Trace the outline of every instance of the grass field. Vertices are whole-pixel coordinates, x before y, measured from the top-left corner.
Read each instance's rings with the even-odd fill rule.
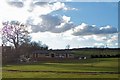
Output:
[[[60,63],[56,62],[43,62],[28,64],[24,64],[4,65],[3,68],[3,73],[2,73],[3,78],[118,78],[118,74],[79,74],[79,72],[117,72],[118,70],[118,59],[116,58],[102,58],[100,59],[88,59],[84,60],[74,61],[58,62]],[[13,71],[15,72],[7,71],[8,70],[12,70],[29,71],[41,71],[39,72],[23,72]],[[44,72],[44,71],[48,71],[49,72]],[[68,72],[66,73],[63,72]],[[54,72],[51,72],[52,71]]]

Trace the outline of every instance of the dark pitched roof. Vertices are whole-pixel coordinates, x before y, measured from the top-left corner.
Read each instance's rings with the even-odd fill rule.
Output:
[[[38,50],[31,53],[37,53],[44,54],[48,54],[50,52],[46,50]]]
[[[71,54],[72,52],[71,51],[59,50],[38,50],[31,53],[45,54],[48,54],[54,52],[52,53],[61,54]]]

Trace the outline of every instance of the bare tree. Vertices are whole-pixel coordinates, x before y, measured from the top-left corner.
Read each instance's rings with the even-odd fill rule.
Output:
[[[30,40],[28,38],[30,37],[28,35],[29,33],[27,29],[27,26],[24,24],[17,21],[11,21],[9,22],[8,20],[7,22],[3,22],[2,35],[2,39],[3,45],[6,45],[7,43],[11,43],[14,47],[17,52],[18,47],[19,49],[20,44],[22,44],[24,42]]]
[[[66,49],[69,49],[70,47],[69,43],[67,46],[66,44]]]

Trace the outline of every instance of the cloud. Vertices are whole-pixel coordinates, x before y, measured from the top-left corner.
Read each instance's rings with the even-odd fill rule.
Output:
[[[33,3],[35,5],[42,6],[48,4],[49,2],[42,1],[40,0],[33,0],[32,4]]]
[[[114,46],[114,45],[117,46],[117,45],[114,44],[118,43],[118,33],[114,33],[114,34],[104,34],[104,35],[86,35],[86,36],[80,36],[85,39],[84,40],[91,40],[91,39],[94,41],[95,41],[93,42],[95,47],[105,47],[106,45],[110,47],[110,46]],[[104,46],[102,44],[104,44]],[[96,42],[98,42],[96,43]],[[103,43],[101,44],[101,43]],[[95,42],[95,43],[94,42]]]
[[[117,33],[117,28],[107,25],[107,26],[99,28],[99,33],[97,34],[101,33],[99,34],[108,34]]]
[[[17,20],[21,22],[25,22],[29,24],[30,25],[29,30],[33,32],[34,33],[31,33],[34,40],[40,40],[45,41],[46,44],[50,44],[52,46],[54,42],[56,46],[56,42],[60,45],[62,46],[64,43],[64,46],[68,44],[72,44],[72,46],[74,45],[75,47],[79,45],[84,46],[93,46],[93,43],[106,43],[110,45],[113,44],[115,44],[118,40],[116,35],[113,34],[117,32],[117,29],[111,26],[98,27],[94,25],[90,25],[83,23],[81,25],[77,25],[71,21],[71,17],[64,15],[52,15],[55,14],[51,12],[61,11],[65,11],[65,12],[69,10],[78,10],[75,8],[73,8],[66,5],[66,3],[60,2],[56,2],[52,1],[52,0],[47,2],[42,0],[7,0],[7,2],[6,4],[6,0],[1,0],[0,7],[1,7],[0,11],[1,15],[0,18],[0,22],[4,21],[4,20],[8,21],[13,20]],[[97,45],[101,45],[99,44],[94,44]],[[0,24],[1,26],[3,25],[1,24]],[[55,45],[54,47],[56,47]]]
[[[20,8],[24,6],[24,4],[23,0],[7,0],[8,4],[12,6],[14,6]]]
[[[92,35],[92,38],[97,41],[107,41],[109,38],[109,34],[105,35]]]
[[[60,48],[66,48],[64,47],[68,44],[69,40],[62,39],[65,38],[60,34],[48,32],[39,32],[37,33],[32,33],[31,35],[32,37],[33,35],[32,40],[37,40],[35,41],[39,40],[48,45],[50,49],[51,48],[57,49]],[[67,42],[67,43],[66,44],[66,42]],[[58,46],[55,46],[56,45]]]
[[[45,2],[38,1],[36,2],[32,2],[33,3],[30,2],[28,3],[31,3],[30,8],[29,7],[28,11],[32,12],[33,16],[37,16],[49,14],[52,12],[58,11],[61,10],[66,10],[64,11],[71,10],[76,10],[76,8],[72,8],[68,6],[64,3],[60,2],[51,2],[53,3]]]
[[[94,43],[94,47],[100,48],[104,48],[105,46],[105,44],[101,43]]]
[[[116,33],[115,35],[111,35],[108,39],[107,42],[108,44],[112,43],[116,41],[117,43],[118,39],[118,35]]]
[[[38,15],[43,14],[44,15],[50,13],[54,11],[60,10],[64,10],[62,9],[66,8],[65,4],[61,2],[49,3],[48,3],[39,2],[35,3],[32,5],[33,9],[33,11],[31,12],[36,13],[37,11],[37,14],[40,14]],[[42,4],[42,5],[41,6],[41,4]],[[44,5],[43,6],[43,4],[44,4]]]
[[[118,43],[115,43],[116,46],[118,46]]]
[[[63,23],[64,25],[59,25],[62,27],[56,28],[52,31],[54,32],[59,33],[61,32],[64,32],[74,27],[74,24],[70,22],[71,23]],[[61,24],[62,24],[62,23],[61,23]]]
[[[56,26],[61,24],[62,20],[59,18],[61,17],[49,15],[43,15],[39,17],[42,21],[40,22],[36,25],[32,24],[32,28],[33,32],[39,32],[39,31],[43,32],[48,31],[52,31],[55,27]]]
[[[0,18],[0,22],[4,21],[17,20],[22,22],[26,22],[26,20],[31,18],[31,17],[36,19],[38,17],[42,15],[46,15],[51,13],[52,12],[60,10],[64,10],[68,8],[66,7],[68,7],[70,11],[70,7],[68,6],[66,6],[66,4],[62,2],[44,2],[41,0],[1,0],[0,7],[2,7],[0,10],[1,15]],[[38,19],[37,20],[38,22]]]
[[[91,26],[87,24],[83,23],[82,24],[77,26],[78,27],[75,27],[73,31],[73,35],[77,36],[84,35],[92,35],[105,34],[110,34],[117,33],[117,28],[110,26],[109,25],[104,27],[96,27],[95,25],[91,25]]]
[[[118,33],[113,33],[115,34],[110,34],[98,35],[88,35],[82,36],[83,38],[88,40],[91,39],[92,39],[98,42],[102,42],[111,43],[117,41],[118,41]]]
[[[59,49],[57,48],[61,49],[60,48],[62,49],[66,47],[66,45],[70,44],[71,48],[80,47],[81,47],[85,46],[87,42],[88,42],[87,46],[88,45],[92,45],[90,44],[89,44],[89,42],[81,39],[80,37],[71,35],[63,34],[67,32],[62,33],[58,33],[44,32],[39,32],[37,33],[32,33],[31,35],[32,37],[33,35],[32,40],[38,41],[38,40],[42,41],[42,42],[47,44],[49,47],[50,48]]]
[[[76,8],[72,8],[68,6],[65,5],[65,3],[56,1],[54,2],[53,0],[52,2],[50,1],[34,0],[7,0],[7,3],[12,6],[19,8],[25,8],[28,10],[26,11],[33,12],[40,12],[37,14],[40,14],[42,9],[42,14],[44,13],[45,14],[51,13],[51,12],[59,10],[78,10]]]
[[[64,16],[55,15],[51,15],[47,14],[49,15],[42,15],[38,17],[40,18],[32,18],[28,19],[27,24],[28,24],[32,26],[32,31],[35,32],[46,32],[47,31],[55,33],[59,33],[64,32],[74,27],[75,25],[70,21],[70,17]]]
[[[17,20],[21,22],[25,22],[28,16],[29,16],[29,12],[28,12],[23,8],[14,7],[10,5],[7,5],[9,4],[5,1],[7,0],[1,0],[0,3],[0,8],[1,6],[0,13],[0,22],[5,21]],[[16,1],[17,1],[18,0],[16,0]]]

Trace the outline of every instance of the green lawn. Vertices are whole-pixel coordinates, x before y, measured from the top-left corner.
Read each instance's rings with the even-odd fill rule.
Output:
[[[38,73],[32,72],[28,73],[24,72],[18,72],[20,73],[16,72],[12,72],[14,73],[8,72],[4,72],[3,74],[3,78],[118,78],[118,75],[114,74],[104,74],[96,75],[92,75],[88,74],[90,75],[86,74],[70,74],[62,73],[64,74],[56,73],[49,73],[41,72],[43,73],[39,72]]]
[[[93,74],[84,74],[70,73],[73,72],[117,72],[118,70],[118,59],[116,58],[102,58],[100,59],[90,59],[84,60],[74,61],[58,62],[60,63],[54,62],[55,63],[47,62],[42,62],[30,64],[8,65],[4,65],[3,68],[3,78],[22,78],[20,77],[29,78],[116,78],[119,76],[116,74],[98,74],[100,75],[96,74],[92,75]],[[48,71],[65,72],[71,72],[69,73],[62,73],[46,72],[10,72],[5,70],[14,70],[31,71]]]

